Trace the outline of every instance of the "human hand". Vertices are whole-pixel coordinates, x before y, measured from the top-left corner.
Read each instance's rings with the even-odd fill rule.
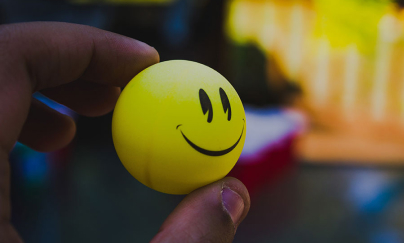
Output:
[[[17,140],[36,150],[49,151],[63,147],[71,141],[75,133],[75,123],[71,118],[51,109],[31,96],[37,91],[83,115],[90,116],[98,116],[109,112],[113,109],[122,87],[143,69],[159,61],[159,56],[155,49],[143,43],[130,38],[86,26],[62,23],[47,23],[43,22],[6,25],[0,26],[0,195],[0,242],[22,242],[18,234],[10,223],[11,212],[10,203],[10,167],[8,156]],[[250,204],[248,192],[241,182],[233,178],[226,178],[191,192],[169,216],[151,242],[232,242],[237,227],[247,214]]]

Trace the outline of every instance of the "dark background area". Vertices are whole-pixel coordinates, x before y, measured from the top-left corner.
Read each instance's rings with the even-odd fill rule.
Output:
[[[112,113],[98,118],[77,117],[77,136],[69,147],[55,153],[43,154],[32,151],[22,145],[17,145],[11,156],[12,180],[13,223],[26,242],[146,242],[152,238],[163,221],[183,197],[163,194],[152,190],[139,183],[124,169],[115,152],[111,134],[111,123]],[[252,195],[252,205],[250,213],[238,230],[235,242],[277,242],[281,243],[296,242],[364,242],[387,243],[404,242],[404,170],[400,168],[309,165],[295,161],[295,166],[277,175],[276,180],[266,183]],[[224,35],[225,1],[179,1],[173,5],[163,6],[126,5],[122,6],[99,5],[77,6],[61,1],[10,1],[1,1],[0,20],[4,23],[43,20],[63,21],[91,25],[138,39],[151,45],[159,51],[161,60],[184,59],[196,61],[207,65],[219,71],[232,83],[246,104],[257,106],[279,106],[285,103],[289,95],[299,91],[284,79],[281,86],[270,86],[266,80],[266,64],[269,60],[255,46],[238,46],[228,41]]]

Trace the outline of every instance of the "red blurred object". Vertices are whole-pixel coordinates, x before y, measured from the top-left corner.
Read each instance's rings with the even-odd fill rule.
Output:
[[[291,135],[275,145],[269,147],[263,151],[261,155],[254,158],[240,158],[238,162],[229,175],[238,179],[243,182],[252,196],[263,185],[274,181],[287,171],[288,171],[294,167],[295,163],[293,152],[293,144],[295,136]]]
[[[238,179],[244,183],[252,196],[264,185],[275,181],[295,166],[294,147],[294,142],[297,137],[304,129],[305,120],[303,115],[294,111],[278,109],[255,109],[246,107],[247,135],[244,149],[238,162],[229,175]]]

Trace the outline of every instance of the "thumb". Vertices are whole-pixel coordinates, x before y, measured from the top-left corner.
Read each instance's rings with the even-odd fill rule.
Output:
[[[161,227],[159,233],[152,239],[151,243],[168,242],[232,242],[238,225],[244,219],[248,212],[250,205],[250,200],[248,192],[244,185],[238,180],[234,178],[228,177],[194,191],[185,198],[168,217]]]

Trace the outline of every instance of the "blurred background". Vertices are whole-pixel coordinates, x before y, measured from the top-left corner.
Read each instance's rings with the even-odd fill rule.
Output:
[[[244,150],[231,175],[243,181],[250,191],[252,203],[250,213],[238,230],[234,242],[316,242],[395,243],[404,241],[404,1],[381,0],[100,0],[0,0],[0,20],[2,24],[31,21],[60,21],[90,25],[138,39],[151,45],[159,51],[161,60],[184,59],[200,62],[217,70],[229,80],[238,92],[245,106],[248,128]],[[163,194],[152,190],[137,182],[122,166],[114,150],[111,133],[111,114],[97,118],[82,117],[39,94],[34,96],[55,109],[76,118],[78,128],[76,138],[67,148],[51,153],[38,153],[18,143],[11,155],[12,183],[13,223],[26,242],[148,242],[158,230],[160,225],[183,197]]]

